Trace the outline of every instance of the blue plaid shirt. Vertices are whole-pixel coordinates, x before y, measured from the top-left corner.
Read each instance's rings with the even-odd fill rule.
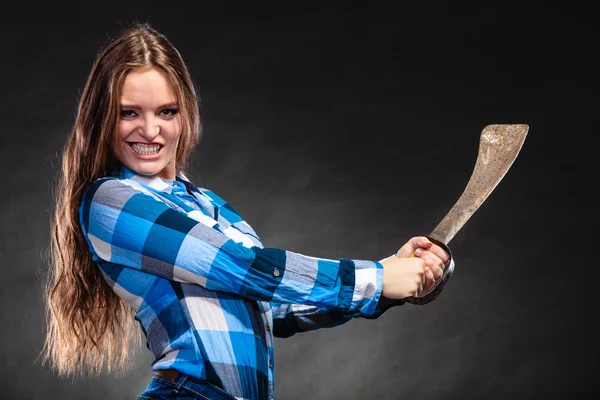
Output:
[[[274,358],[272,337],[288,337],[296,333],[340,325],[356,317],[377,318],[388,308],[376,308],[382,291],[383,266],[377,261],[315,258],[276,248],[264,248],[257,234],[230,205],[210,190],[196,187],[182,174],[174,180],[138,175],[125,166],[109,176],[98,179],[85,190],[79,209],[80,224],[90,251],[108,283],[119,296],[136,310],[136,316],[146,337],[147,346],[154,354],[153,370],[173,369],[210,382],[239,399],[272,399],[274,394],[273,379]]]

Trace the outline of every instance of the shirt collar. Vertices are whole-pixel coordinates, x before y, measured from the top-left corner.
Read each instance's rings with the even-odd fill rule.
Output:
[[[149,187],[169,194],[179,192],[186,192],[186,186],[183,180],[187,181],[186,176],[177,176],[175,180],[171,180],[155,176],[154,177],[150,177],[138,174],[130,169],[126,165],[122,165],[114,170],[113,171],[113,176],[116,176],[122,179],[129,179]]]

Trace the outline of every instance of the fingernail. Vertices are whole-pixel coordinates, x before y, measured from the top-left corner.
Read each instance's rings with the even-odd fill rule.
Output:
[[[422,253],[422,249],[418,249],[415,251],[415,255],[417,256],[420,256]]]

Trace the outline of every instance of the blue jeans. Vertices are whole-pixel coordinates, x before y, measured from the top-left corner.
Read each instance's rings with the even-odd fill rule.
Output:
[[[179,376],[172,382],[161,377],[155,376],[151,379],[143,393],[141,393],[135,400],[175,399],[180,400],[190,400],[194,399],[203,400],[235,400],[235,398],[216,386],[212,384],[184,374],[179,374]]]

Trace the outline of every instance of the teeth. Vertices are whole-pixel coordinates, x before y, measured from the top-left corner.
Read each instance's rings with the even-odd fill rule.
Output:
[[[160,147],[160,145],[150,145],[134,143],[131,143],[131,147],[138,153],[144,155],[151,154],[155,154],[159,151]]]

